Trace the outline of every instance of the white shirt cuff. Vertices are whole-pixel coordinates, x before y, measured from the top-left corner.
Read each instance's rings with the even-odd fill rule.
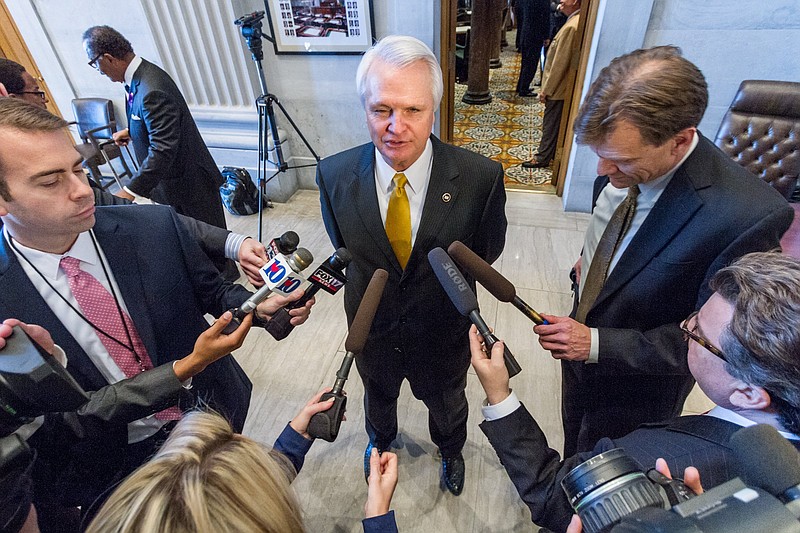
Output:
[[[590,351],[588,358],[585,362],[587,364],[594,364],[598,363],[599,357],[599,332],[597,328],[590,328],[590,334],[591,338]]]
[[[192,377],[190,377],[184,381],[181,382],[182,387],[188,390],[192,388]],[[173,361],[173,370],[174,372],[174,367],[177,361]]]
[[[244,241],[249,237],[246,235],[230,232],[226,238],[224,254],[226,258],[239,262],[239,251]]]
[[[512,390],[507,398],[495,405],[488,405],[488,403],[485,399],[482,408],[482,414],[485,420],[490,421],[499,419],[509,415],[518,409],[521,404],[516,395]]]

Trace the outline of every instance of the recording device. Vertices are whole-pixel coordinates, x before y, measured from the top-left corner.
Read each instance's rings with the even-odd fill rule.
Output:
[[[494,297],[503,302],[511,303],[536,324],[548,324],[547,320],[516,295],[515,288],[511,282],[496,270],[487,262],[466,246],[459,241],[454,241],[448,248],[447,252],[456,262],[488,290]]]
[[[288,256],[296,251],[299,244],[299,236],[293,231],[287,231],[279,237],[273,239],[265,246],[266,250],[267,259],[271,260],[278,254]]]
[[[696,496],[677,480],[667,484],[641,472],[634,461],[618,449],[603,453],[576,467],[562,481],[562,486],[574,508],[581,518],[585,532],[641,533],[726,532],[732,533],[761,531],[778,532],[800,532],[800,453],[771,426],[759,425],[741,429],[730,439],[730,445],[747,485],[738,477]]]
[[[0,513],[2,528],[9,531],[18,531],[27,517],[30,507],[30,470],[34,457],[25,441],[13,432],[22,425],[29,422],[35,417],[50,412],[75,411],[90,399],[83,390],[57,361],[27,336],[18,325],[6,340],[6,345],[0,352]]]
[[[320,401],[325,401],[331,398],[335,398],[333,404],[328,410],[314,414],[310,420],[307,430],[310,436],[332,442],[337,438],[340,426],[345,412],[346,400],[343,389],[355,357],[363,350],[388,277],[387,271],[378,268],[373,274],[351,325],[345,342],[346,354],[337,373],[335,382],[331,391],[322,395]]]
[[[258,291],[251,296],[239,307],[231,310],[233,317],[230,323],[223,329],[223,333],[230,334],[238,328],[243,318],[251,312],[273,292],[287,295],[294,291],[303,283],[304,279],[299,273],[310,265],[313,260],[312,254],[306,248],[298,248],[291,256],[287,258],[281,254],[277,254],[266,264],[261,268],[260,272],[265,283]]]
[[[481,316],[476,295],[470,288],[463,275],[452,260],[442,248],[438,247],[431,250],[428,254],[428,258],[434,272],[443,288],[459,312],[464,316],[468,316],[483,337],[486,348],[490,352],[492,347],[498,340],[492,333],[490,329]],[[521,368],[507,346],[504,344],[504,360],[510,378],[521,372]]]
[[[346,248],[342,247],[338,249],[307,278],[311,285],[305,291],[303,296],[299,299],[278,310],[270,319],[265,328],[277,341],[285,338],[293,331],[294,327],[290,322],[291,318],[290,310],[304,306],[321,289],[331,294],[335,294],[343,287],[347,280],[343,272],[344,268],[351,262],[352,256]]]

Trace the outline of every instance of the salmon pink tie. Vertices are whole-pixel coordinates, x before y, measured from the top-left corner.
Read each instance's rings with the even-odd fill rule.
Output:
[[[128,379],[153,368],[152,362],[131,318],[123,311],[119,309],[114,298],[95,277],[80,268],[80,260],[65,255],[60,262],[60,267],[67,275],[70,288],[84,315],[97,331],[99,338],[113,360]],[[166,421],[181,419],[181,410],[176,405],[155,414],[157,419]],[[127,348],[113,339],[130,341],[139,359]],[[127,327],[128,335],[120,317],[120,313],[124,317]]]

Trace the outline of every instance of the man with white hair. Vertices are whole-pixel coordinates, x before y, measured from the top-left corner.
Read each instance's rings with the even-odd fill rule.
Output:
[[[475,153],[442,143],[431,132],[443,91],[441,69],[431,50],[417,38],[389,35],[364,54],[355,77],[372,142],[321,160],[317,174],[323,219],[334,247],[346,247],[354,256],[347,270],[348,281],[345,291],[345,309],[350,323],[375,269],[386,269],[390,275],[365,348],[356,361],[365,389],[366,428],[370,439],[363,464],[367,474],[372,447],[385,452],[398,434],[397,403],[403,379],[407,379],[415,397],[428,407],[430,436],[441,452],[444,484],[453,495],[460,495],[464,482],[464,460],[461,452],[466,440],[467,403],[464,391],[469,364],[468,319],[459,314],[435,277],[426,254],[435,247],[445,248],[458,239],[490,263],[497,259],[504,247],[506,226],[503,172],[501,165]],[[468,280],[473,290],[476,282]]]

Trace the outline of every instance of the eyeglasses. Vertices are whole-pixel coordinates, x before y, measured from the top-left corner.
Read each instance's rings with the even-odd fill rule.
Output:
[[[44,91],[38,90],[40,91],[21,91],[14,94],[32,94],[37,95],[42,99],[44,100],[46,95]]]
[[[88,64],[91,67],[97,69],[98,67],[98,60],[105,54],[103,53],[99,53],[99,54],[89,61]]]
[[[723,352],[706,339],[694,332],[697,328],[697,323],[695,320],[695,325],[693,329],[690,330],[688,326],[691,321],[697,317],[699,311],[696,311],[691,314],[679,325],[684,334],[684,340],[688,342],[689,338],[693,340],[710,352],[721,359],[727,362],[727,360]]]

